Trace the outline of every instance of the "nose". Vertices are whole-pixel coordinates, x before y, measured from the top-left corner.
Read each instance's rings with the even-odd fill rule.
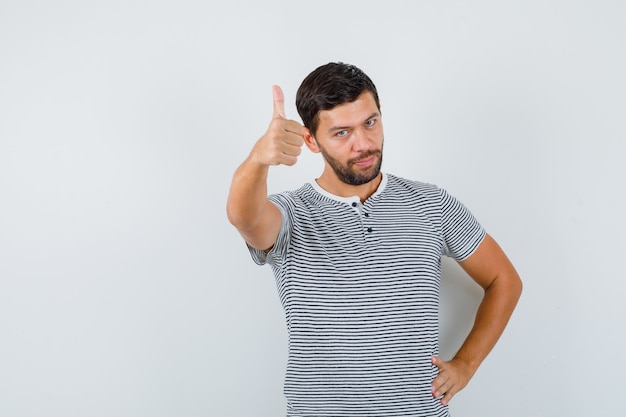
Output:
[[[367,132],[364,131],[364,129],[356,129],[352,135],[352,147],[354,151],[360,151],[368,149],[370,141]]]

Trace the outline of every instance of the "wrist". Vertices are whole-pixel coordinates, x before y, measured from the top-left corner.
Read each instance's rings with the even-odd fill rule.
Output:
[[[480,362],[464,356],[458,353],[452,360],[464,368],[469,378],[471,378],[475,373],[480,365]]]
[[[262,157],[253,149],[248,156],[244,162],[244,164],[248,166],[248,169],[258,173],[267,173],[269,170],[270,164],[264,162]]]

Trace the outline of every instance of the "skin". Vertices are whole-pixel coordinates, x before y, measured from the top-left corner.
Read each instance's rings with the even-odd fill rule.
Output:
[[[273,86],[274,109],[272,119],[266,133],[257,141],[249,155],[234,174],[227,203],[227,216],[249,245],[258,249],[270,250],[276,240],[281,226],[281,213],[267,198],[267,176],[271,165],[295,165],[303,145],[324,157],[324,169],[317,181],[320,186],[332,194],[346,197],[358,195],[363,202],[376,191],[381,181],[380,167],[384,136],[380,112],[371,93],[365,92],[354,101],[319,113],[320,122],[316,132],[312,132],[296,121],[287,119],[284,110],[284,95],[279,86]],[[432,385],[432,394],[445,405],[466,386],[482,362],[494,346],[504,330],[521,294],[522,284],[519,276],[504,252],[491,236],[487,235],[473,254],[459,263],[468,275],[484,289],[484,296],[478,308],[473,327],[456,355],[448,362],[434,355],[431,362],[440,370]],[[348,184],[344,175],[358,180]]]
[[[320,186],[331,193],[340,196],[346,197],[358,195],[363,202],[375,192],[381,182],[380,165],[382,160],[383,128],[380,112],[371,93],[367,92],[362,94],[353,102],[340,105],[328,111],[320,111],[318,128],[315,136],[305,127],[303,138],[306,145],[313,153],[323,153],[325,165],[323,171],[317,181]],[[341,179],[337,172],[338,168],[342,170],[351,172],[353,178],[357,178],[361,180],[368,178],[363,184],[350,184]]]

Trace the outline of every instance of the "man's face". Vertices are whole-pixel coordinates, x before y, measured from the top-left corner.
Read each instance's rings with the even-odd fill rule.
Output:
[[[319,122],[315,139],[319,151],[340,180],[348,185],[360,185],[370,182],[379,174],[382,162],[383,134],[381,115],[372,94],[366,91],[353,102],[339,105],[330,110],[319,112]]]

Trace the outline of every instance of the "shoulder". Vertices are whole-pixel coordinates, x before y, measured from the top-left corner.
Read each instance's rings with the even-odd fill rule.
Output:
[[[413,180],[390,174],[386,174],[388,179],[385,191],[387,191],[391,194],[408,195],[421,199],[432,199],[439,200],[445,191],[437,185],[431,183]]]
[[[304,205],[308,205],[316,199],[316,192],[310,184],[307,183],[299,188],[292,190],[279,192],[270,194],[268,198],[270,201],[282,208],[293,208]]]

